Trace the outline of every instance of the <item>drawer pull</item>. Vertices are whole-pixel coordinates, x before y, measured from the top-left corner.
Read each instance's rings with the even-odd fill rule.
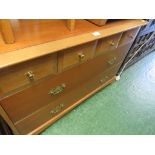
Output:
[[[112,47],[113,45],[114,47],[115,43],[114,41],[110,41],[109,43]]]
[[[132,39],[134,39],[134,36],[130,34],[127,36]]]
[[[64,83],[59,86],[54,87],[56,88],[51,89],[49,93],[47,94],[51,95],[55,95],[58,94],[62,92],[66,86]]]
[[[54,108],[54,109],[50,111],[50,114],[55,114],[59,112],[63,109],[64,105],[65,104],[59,104],[59,105]]]
[[[99,81],[102,83],[103,83],[110,77],[106,76],[104,77]]]
[[[34,73],[31,71],[29,71],[25,74],[30,81],[34,80]]]
[[[80,53],[78,53],[78,55],[80,59],[81,60],[82,60],[86,57],[85,56],[82,52]]]
[[[112,59],[108,61],[108,64],[113,65],[115,63],[116,59],[116,57],[112,58]]]

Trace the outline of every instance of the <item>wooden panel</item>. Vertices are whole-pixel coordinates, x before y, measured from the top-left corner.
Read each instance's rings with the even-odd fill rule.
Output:
[[[57,72],[57,55],[56,53],[40,58],[36,59],[23,63],[7,68],[2,70],[0,74],[0,96],[4,93],[8,92],[23,86],[28,84],[32,84],[37,80],[45,77],[52,74],[56,74]],[[31,79],[31,76],[35,76],[33,77]],[[32,71],[32,75],[31,73]]]
[[[59,60],[58,71],[61,72],[72,67],[80,64],[93,58],[94,57],[95,47],[96,49],[96,44],[97,42],[95,41],[93,42],[92,42],[78,46],[74,47],[68,49],[63,51],[64,52],[60,51],[59,54]]]
[[[44,40],[44,33],[41,33],[43,35],[38,34],[38,32],[36,36],[36,31],[33,31],[34,33],[31,35],[32,32],[30,28],[28,31],[29,33],[24,35],[28,37],[26,41],[23,37],[23,41],[19,42],[17,43],[19,44],[10,44],[10,45],[6,47],[6,45],[1,46],[0,55],[0,69],[7,67],[11,65],[15,64],[41,56],[62,50],[71,47],[85,43],[105,37],[124,31],[140,26],[144,25],[148,23],[143,20],[124,20],[113,22],[103,26],[103,27],[91,26],[94,25],[84,20],[81,21],[83,22],[89,23],[88,26],[82,24],[77,22],[76,27],[78,26],[78,28],[76,28],[76,32],[72,33],[70,32],[68,35],[63,35],[63,37],[58,37],[51,35],[54,33],[55,35],[55,31],[51,30],[52,34],[48,31],[44,31],[48,34],[48,38],[50,42],[39,45],[34,44],[36,38],[45,41],[46,39]],[[95,31],[97,31],[101,34],[99,36],[95,36],[91,33]],[[64,34],[64,31],[59,29],[58,33],[59,32],[61,32]],[[40,31],[40,28],[36,29]],[[78,31],[82,29],[84,31]],[[19,36],[22,36],[22,32],[21,30],[21,35]],[[5,52],[7,51],[13,51],[11,52]],[[37,46],[32,46],[32,45],[36,45]],[[52,37],[53,39],[49,38]],[[31,43],[28,42],[31,41]],[[28,29],[23,29],[26,30]],[[35,40],[34,38],[35,35]]]
[[[113,50],[117,48],[122,35],[122,33],[117,33],[119,34],[112,35],[112,36],[101,39],[99,39],[97,44],[95,56],[96,54],[97,56],[106,52],[109,51]]]
[[[105,25],[108,20],[109,19],[86,19],[89,21],[99,26],[101,26]]]
[[[123,33],[123,34],[120,40],[119,46],[123,46],[121,45],[126,44],[130,42],[133,42],[139,30],[139,26],[138,28],[135,28],[127,31]]]
[[[81,81],[85,81],[90,78],[107,69],[110,68],[116,64],[122,62],[131,44],[126,45],[106,55],[101,55],[103,56],[98,57],[71,69],[64,72],[63,72],[55,77],[43,81],[38,84],[37,84],[32,87],[20,92],[18,92],[14,95],[5,97],[1,102],[1,104],[8,114],[13,121],[14,122],[16,122],[33,113],[33,112],[50,103],[54,103],[57,99],[61,98],[72,91],[76,87],[80,85]],[[52,95],[52,96],[48,94],[50,90],[65,83],[66,87],[62,93],[56,95]]]
[[[15,42],[14,33],[11,25],[10,20],[6,19],[1,19],[0,22],[0,27],[1,33],[3,37],[3,39],[5,42],[6,43],[11,44],[9,43],[14,43]]]
[[[19,130],[21,134],[28,134],[32,132],[40,126],[45,123],[51,119],[54,121],[56,119],[57,115],[59,115],[68,108],[73,105],[94,90],[99,87],[104,83],[106,83],[106,82],[114,77],[120,65],[119,63],[118,65],[116,65],[111,69],[106,72],[103,72],[99,73],[92,77],[84,80],[79,83],[80,84],[75,86],[73,90],[69,92],[63,97],[59,98],[53,103],[51,103],[44,107],[38,111],[34,113],[30,116],[22,120],[17,123],[16,124],[17,129]],[[103,83],[103,81],[100,81],[105,78],[106,76],[106,78]]]

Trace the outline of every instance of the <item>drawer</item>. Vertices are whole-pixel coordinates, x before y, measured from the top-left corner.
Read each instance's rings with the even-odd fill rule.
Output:
[[[67,95],[63,97],[58,99],[55,103],[56,104],[51,103],[37,111],[30,116],[16,123],[15,125],[21,134],[35,133],[37,130],[41,131],[41,127],[43,129],[48,124],[53,122],[63,115],[63,114],[67,112],[76,106],[82,101],[102,87],[105,86],[111,82],[115,75],[120,65],[119,63],[109,70],[105,72],[102,71],[95,76],[86,80],[81,81],[80,85],[78,85],[71,91],[66,94]],[[103,80],[104,78],[104,82]]]
[[[124,59],[128,51],[131,46],[132,43],[129,43],[124,46],[122,46],[118,48],[114,49],[110,51],[108,51],[105,53],[99,56],[100,57],[102,56],[104,60],[103,59],[103,63],[104,69],[109,68],[115,65],[116,64],[123,62]]]
[[[123,32],[123,34],[121,38],[119,46],[121,46],[130,42],[133,42],[139,30],[139,28],[136,28],[129,30],[125,32]]]
[[[99,39],[97,44],[96,49],[95,55],[97,56],[101,54],[106,53],[108,51],[109,51],[113,50],[117,48],[122,35],[122,33],[118,33],[120,34],[116,34],[102,39]]]
[[[6,68],[1,71],[0,76],[0,94],[5,93],[18,88],[25,85],[30,84],[31,84],[35,81],[42,78],[52,74],[55,74],[57,71],[57,54],[54,53],[54,54],[49,55],[39,58],[23,63],[18,64],[11,67]]]
[[[96,42],[98,41],[94,41],[92,42],[91,42],[84,44],[74,47],[67,49],[63,51],[60,51],[58,55],[59,59],[58,57],[58,68],[59,72],[61,72],[68,69],[72,68],[72,67],[80,64],[87,61],[88,60],[92,59],[94,56],[95,49],[96,47]]]

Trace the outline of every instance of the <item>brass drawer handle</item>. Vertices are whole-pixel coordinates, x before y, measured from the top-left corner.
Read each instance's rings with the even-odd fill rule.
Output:
[[[59,85],[61,86],[56,86],[56,87],[50,90],[48,94],[52,96],[53,95],[59,94],[60,93],[65,89],[66,85],[67,84],[62,83],[64,84]]]
[[[101,79],[100,82],[103,83],[109,78],[107,75]]]
[[[81,51],[80,53],[78,53],[79,58],[80,60],[84,60],[85,56]]]
[[[34,80],[34,73],[31,71],[29,71],[26,73],[25,74],[30,81]]]
[[[59,104],[59,105],[54,108],[54,109],[50,111],[50,114],[55,114],[59,112],[63,109],[64,105],[65,104]]]
[[[116,61],[116,57],[113,57],[112,59],[108,61],[108,64],[113,65]]]
[[[114,44],[116,43],[112,40],[113,41],[109,41],[109,44],[112,46],[116,45]]]

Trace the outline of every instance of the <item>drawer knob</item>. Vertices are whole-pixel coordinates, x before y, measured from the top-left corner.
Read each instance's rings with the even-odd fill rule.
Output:
[[[106,76],[99,81],[102,83],[103,83],[110,77]]]
[[[112,59],[108,61],[108,64],[113,65],[115,63],[116,59],[116,57],[113,57]]]
[[[30,81],[34,80],[34,73],[31,71],[29,71],[25,74]]]
[[[59,104],[59,105],[54,108],[54,109],[50,111],[50,114],[55,114],[62,110],[64,106],[64,104]]]
[[[82,52],[77,55],[79,56],[80,60],[84,60],[85,56]]]
[[[108,43],[112,46],[116,45],[115,44],[115,42],[113,40]]]
[[[134,36],[131,34],[129,34],[128,37],[132,39],[134,39]]]
[[[65,89],[66,85],[64,83],[60,85],[55,87],[56,88],[51,89],[48,94],[52,96],[53,95],[59,94],[60,93]]]

